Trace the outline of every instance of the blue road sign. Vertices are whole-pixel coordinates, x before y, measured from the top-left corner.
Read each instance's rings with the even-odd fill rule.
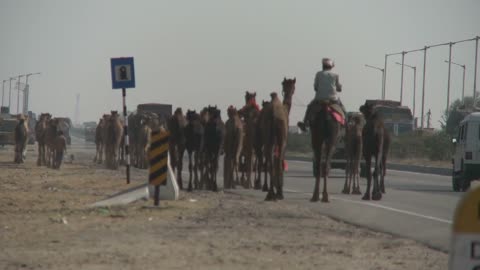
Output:
[[[112,85],[112,89],[135,88],[134,58],[132,57],[127,57],[123,58],[111,58],[111,65]]]

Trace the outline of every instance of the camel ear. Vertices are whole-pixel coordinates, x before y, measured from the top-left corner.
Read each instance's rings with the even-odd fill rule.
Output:
[[[285,76],[283,82],[286,82],[287,80]]]
[[[293,82],[294,83],[296,83],[296,77],[294,77]]]

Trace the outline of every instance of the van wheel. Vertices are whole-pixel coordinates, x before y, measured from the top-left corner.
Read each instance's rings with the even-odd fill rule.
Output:
[[[462,191],[467,191],[470,187],[471,181],[469,179],[465,179],[465,177],[462,182]]]
[[[453,191],[455,192],[459,192],[460,190],[460,183],[459,183],[461,180],[461,173],[459,173],[455,172],[455,166],[453,163],[452,174],[452,183]]]

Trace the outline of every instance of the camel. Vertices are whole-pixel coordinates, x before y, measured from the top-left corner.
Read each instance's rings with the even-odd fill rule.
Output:
[[[45,133],[46,159],[46,163],[47,167],[52,167],[54,163],[54,145],[55,139],[57,135],[58,129],[59,119],[55,118],[54,118],[47,121],[46,129]]]
[[[23,163],[24,161],[24,151],[26,148],[28,137],[28,126],[27,128],[28,119],[26,122],[26,119],[21,116],[16,126],[14,131],[15,147],[15,153],[14,162],[17,163]]]
[[[384,124],[383,119],[380,114],[374,110],[374,105],[366,103],[360,107],[360,112],[365,116],[366,123],[363,129],[363,155],[366,163],[367,183],[367,189],[362,199],[365,200],[370,200],[370,191],[372,178],[371,165],[371,160],[373,156],[375,158],[375,162],[373,176],[373,188],[371,196],[372,200],[381,200],[382,196],[382,193],[385,193],[385,189],[384,180],[386,172],[386,162],[390,144],[390,135]],[[381,179],[379,183],[379,175]]]
[[[111,111],[111,114],[106,122],[104,129],[105,148],[106,162],[106,167],[110,169],[118,169],[119,164],[118,159],[119,161],[119,151],[122,139],[123,133],[123,126],[120,121],[118,111]]]
[[[314,164],[313,164],[315,180],[315,184],[313,194],[311,201],[316,203],[319,199],[320,187],[320,179],[322,175],[324,179],[322,197],[322,202],[329,202],[328,196],[327,185],[331,160],[339,135],[341,125],[332,115],[332,109],[331,104],[327,101],[318,101],[314,106],[318,106],[311,125],[311,141],[314,153]],[[322,163],[322,156],[325,159]]]
[[[272,104],[268,101],[262,101],[262,108],[260,112],[258,117],[256,130],[255,134],[254,147],[256,159],[255,162],[255,178],[254,189],[262,189],[263,193],[268,191],[268,184],[267,177],[268,173],[265,167],[264,154],[263,155],[264,147],[264,143],[262,139],[262,123],[264,123],[265,113],[266,109]],[[261,176],[263,171],[264,173],[264,183],[262,188],[261,181]]]
[[[64,153],[66,153],[66,150],[67,140],[64,135],[63,131],[59,130],[51,146],[54,154],[53,155],[53,161],[52,168],[56,169],[60,169],[63,159]]]
[[[39,117],[39,122],[38,120],[35,126],[35,136],[37,141],[38,147],[38,153],[37,166],[47,165],[46,164],[46,148],[45,135],[47,127],[47,123],[51,118],[51,114],[46,113],[42,113]]]
[[[267,170],[270,172],[270,186],[265,200],[269,201],[278,199],[283,200],[283,181],[284,161],[288,132],[289,114],[292,103],[292,99],[295,89],[296,78],[292,79],[288,79],[284,78],[282,85],[282,93],[284,98],[282,103],[279,99],[277,93],[271,93],[271,105],[267,107],[263,121],[262,128],[262,137],[264,144],[264,153],[266,161],[265,165]]]
[[[208,176],[207,167],[206,155],[205,142],[205,133],[203,139],[202,143],[202,147],[199,153],[199,158],[198,156],[199,161],[200,179],[200,184],[199,189],[203,189],[207,181]],[[200,122],[203,127],[204,132],[210,118],[209,108],[208,107],[204,107],[200,112]]]
[[[242,151],[242,155],[245,161],[245,170],[242,171],[242,181],[245,188],[250,188],[253,186],[251,180],[252,170],[252,166],[254,162],[254,151],[255,137],[257,125],[257,122],[260,110],[255,98],[256,98],[256,92],[251,93],[246,90],[245,96],[245,100],[246,104],[238,113],[244,120],[245,125],[244,134],[244,139]]]
[[[142,115],[140,122],[140,125],[136,131],[136,140],[135,144],[136,152],[136,163],[138,168],[143,169],[148,168],[147,154],[150,147],[150,142],[151,134],[152,130],[149,124],[152,119],[146,115]]]
[[[177,182],[180,189],[183,189],[182,171],[183,165],[183,158],[185,150],[185,146],[186,142],[185,137],[185,127],[187,123],[185,117],[181,108],[177,108],[174,113],[172,117],[168,120],[167,125],[170,132],[169,143],[169,151],[171,159],[170,158],[173,171],[176,171],[177,175]]]
[[[243,143],[243,139],[244,135],[243,130],[243,125],[236,108],[231,105],[228,109],[228,119],[225,124],[225,138],[224,175],[224,188],[226,189],[235,188],[235,183],[239,181],[238,170],[238,164]]]
[[[188,154],[189,162],[188,168],[189,170],[189,178],[188,191],[192,191],[193,187],[196,189],[200,188],[199,176],[198,175],[200,168],[200,156],[202,152],[204,135],[204,127],[201,122],[200,115],[194,110],[187,110],[186,118],[187,122],[185,129],[185,136],[186,142],[185,146]],[[193,180],[193,186],[191,185]]]
[[[225,126],[221,118],[221,113],[219,109],[215,106],[213,107],[209,106],[209,120],[205,128],[205,146],[206,156],[205,163],[207,179],[206,178],[207,189],[211,189],[213,192],[218,191],[217,180],[218,163],[219,157],[223,148],[224,139],[225,133]]]
[[[101,118],[100,118],[95,131],[96,154],[94,158],[94,162],[98,162],[100,165],[103,161],[104,140],[103,134],[105,133],[103,132],[106,121],[107,115],[105,115]]]
[[[364,122],[363,115],[357,113],[352,115],[348,120],[345,132],[346,167],[345,169],[346,175],[344,187],[342,193],[349,195],[352,187],[352,194],[361,194],[359,183],[360,174],[359,176],[361,156],[362,158],[362,148],[363,142],[362,138],[363,122]],[[353,182],[353,188],[352,185],[352,180]]]

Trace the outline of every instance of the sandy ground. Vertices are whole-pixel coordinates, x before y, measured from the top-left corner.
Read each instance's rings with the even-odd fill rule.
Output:
[[[13,158],[11,149],[0,149],[0,269],[271,269],[447,269],[447,254],[430,249],[418,243],[346,224],[320,215],[312,210],[287,201],[275,203],[261,201],[228,193],[195,192],[190,194],[182,193],[180,201],[161,202],[161,207],[152,207],[152,201],[140,201],[127,206],[106,208],[89,208],[88,205],[115,193],[142,183],[146,176],[146,171],[133,170],[134,181],[130,186],[126,185],[122,171],[109,171],[98,165],[92,164],[93,150],[80,148],[70,149],[76,158],[73,164],[64,164],[60,171],[35,166],[35,153],[30,151],[27,163],[20,165],[11,164]]]

